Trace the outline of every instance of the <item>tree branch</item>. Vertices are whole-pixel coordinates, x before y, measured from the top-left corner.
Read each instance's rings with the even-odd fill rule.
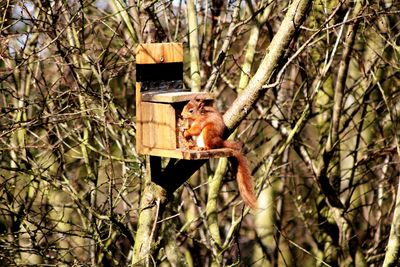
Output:
[[[248,113],[252,106],[258,99],[261,93],[263,84],[270,79],[275,68],[284,55],[301,24],[304,20],[311,1],[307,0],[296,0],[291,5],[277,33],[274,37],[270,45],[267,49],[266,54],[253,78],[250,81],[248,85],[241,95],[234,102],[231,107],[224,115],[224,121],[231,133],[245,117]],[[179,187],[205,162],[204,160],[194,161],[179,160],[170,162],[164,171],[155,182],[165,189],[170,195]]]

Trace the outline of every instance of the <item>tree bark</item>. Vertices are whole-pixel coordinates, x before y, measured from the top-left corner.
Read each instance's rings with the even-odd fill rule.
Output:
[[[399,256],[400,254],[400,239],[399,235],[400,231],[400,183],[398,179],[398,184],[396,200],[394,213],[392,221],[391,227],[388,244],[387,245],[387,250],[385,254],[385,258],[383,264],[384,267],[397,266],[399,266],[400,262]]]
[[[199,44],[198,31],[198,27],[196,6],[193,0],[188,0],[187,5],[188,20],[189,40],[190,47],[189,51],[190,57],[190,75],[192,91],[196,92],[200,91],[201,80],[200,73]]]

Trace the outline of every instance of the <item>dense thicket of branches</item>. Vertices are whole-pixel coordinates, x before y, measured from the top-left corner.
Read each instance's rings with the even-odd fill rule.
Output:
[[[64,1],[4,0],[0,2],[0,266],[37,264],[50,265],[74,265],[127,266],[134,261],[141,198],[145,189],[146,159],[135,152],[135,48],[139,41],[183,42],[185,49],[185,87],[212,91],[217,97],[216,105],[224,112],[239,95],[254,89],[253,75],[271,67],[265,58],[272,49],[269,45],[279,32],[288,31],[281,24],[289,9],[290,1],[198,1],[68,0]],[[320,1],[312,2],[294,37],[286,43],[275,38],[273,45],[281,45],[284,55],[273,68],[273,76],[263,76],[265,81],[252,110],[230,111],[229,116],[248,114],[234,134],[244,143],[244,150],[250,162],[259,195],[259,210],[249,211],[243,208],[234,179],[226,160],[211,160],[169,199],[155,220],[149,240],[154,241],[144,263],[153,266],[299,266],[364,266],[399,265],[400,205],[399,187],[400,37],[400,3],[396,1]]]

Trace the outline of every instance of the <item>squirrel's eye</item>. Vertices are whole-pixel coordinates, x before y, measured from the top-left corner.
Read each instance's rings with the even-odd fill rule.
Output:
[[[192,112],[195,110],[191,109],[189,111],[190,113],[194,113]]]

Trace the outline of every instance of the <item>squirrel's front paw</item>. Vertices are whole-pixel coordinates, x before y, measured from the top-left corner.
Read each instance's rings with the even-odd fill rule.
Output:
[[[187,130],[184,130],[183,132],[183,136],[187,139],[189,139],[191,137],[190,132],[189,134]]]

